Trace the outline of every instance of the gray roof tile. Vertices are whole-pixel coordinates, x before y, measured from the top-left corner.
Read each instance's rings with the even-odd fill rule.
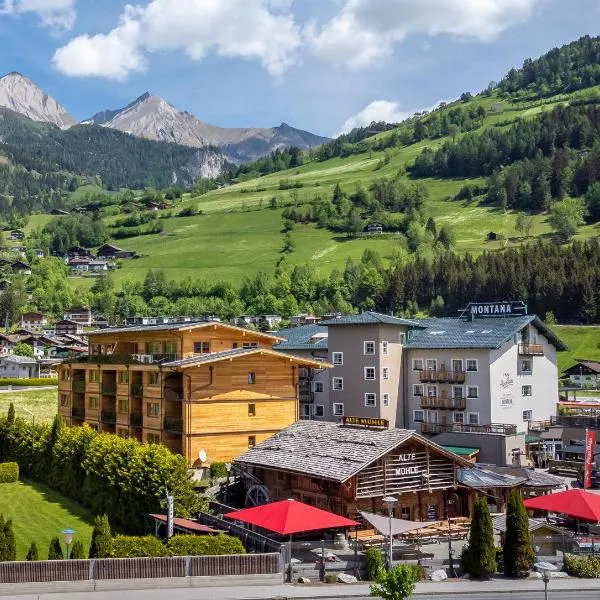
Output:
[[[281,337],[287,340],[273,346],[273,349],[278,351],[289,350],[307,350],[318,349],[327,350],[328,346],[328,328],[319,324],[312,324],[279,330],[277,334]],[[324,337],[318,337],[324,335]]]
[[[325,321],[323,321],[319,324],[328,326],[347,325],[374,325],[381,324],[414,327],[421,327],[420,323],[416,320],[412,320],[395,317],[371,311],[366,311],[359,314],[353,315],[346,315]]]
[[[199,365],[206,362],[212,362],[232,357],[236,357],[242,355],[256,353],[259,348],[237,348],[224,351],[192,356],[178,360],[161,363],[163,367],[180,367],[194,365]]]

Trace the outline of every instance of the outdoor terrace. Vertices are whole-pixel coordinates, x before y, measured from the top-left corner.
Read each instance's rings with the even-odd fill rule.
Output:
[[[478,433],[489,433],[505,435],[515,435],[517,432],[517,426],[513,424],[497,424],[475,425],[459,423],[441,424],[429,423],[423,422],[421,425],[421,433],[434,434],[451,432]]]
[[[518,347],[518,351],[520,355],[529,356],[544,356],[544,349],[543,345],[535,344],[529,344],[521,343]]]
[[[459,410],[464,410],[466,407],[466,398],[452,398],[436,396],[422,396],[420,403],[422,409],[436,409]]]
[[[425,370],[419,371],[419,382],[438,382],[459,383],[463,383],[465,380],[465,371],[450,371],[441,369],[443,370]]]

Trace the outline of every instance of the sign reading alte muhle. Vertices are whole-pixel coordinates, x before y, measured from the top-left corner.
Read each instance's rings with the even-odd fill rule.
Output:
[[[384,419],[363,417],[349,416],[344,416],[342,420],[343,425],[356,425],[361,426],[368,427],[389,428],[389,421]]]

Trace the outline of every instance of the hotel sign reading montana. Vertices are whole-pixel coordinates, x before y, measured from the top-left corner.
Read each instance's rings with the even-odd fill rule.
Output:
[[[493,303],[470,303],[463,313],[468,313],[474,317],[491,317],[514,316],[522,316],[527,314],[527,306],[522,302],[495,302]]]

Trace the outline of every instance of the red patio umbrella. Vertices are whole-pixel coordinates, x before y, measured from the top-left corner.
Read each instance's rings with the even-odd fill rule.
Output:
[[[336,528],[357,526],[357,522],[324,510],[290,499],[232,512],[225,514],[224,517],[255,525],[282,535],[290,535],[295,533]]]
[[[528,509],[533,509],[565,514],[574,518],[594,522],[600,522],[600,495],[595,494],[581,489],[572,489],[569,490],[529,499],[524,501],[524,506]]]

